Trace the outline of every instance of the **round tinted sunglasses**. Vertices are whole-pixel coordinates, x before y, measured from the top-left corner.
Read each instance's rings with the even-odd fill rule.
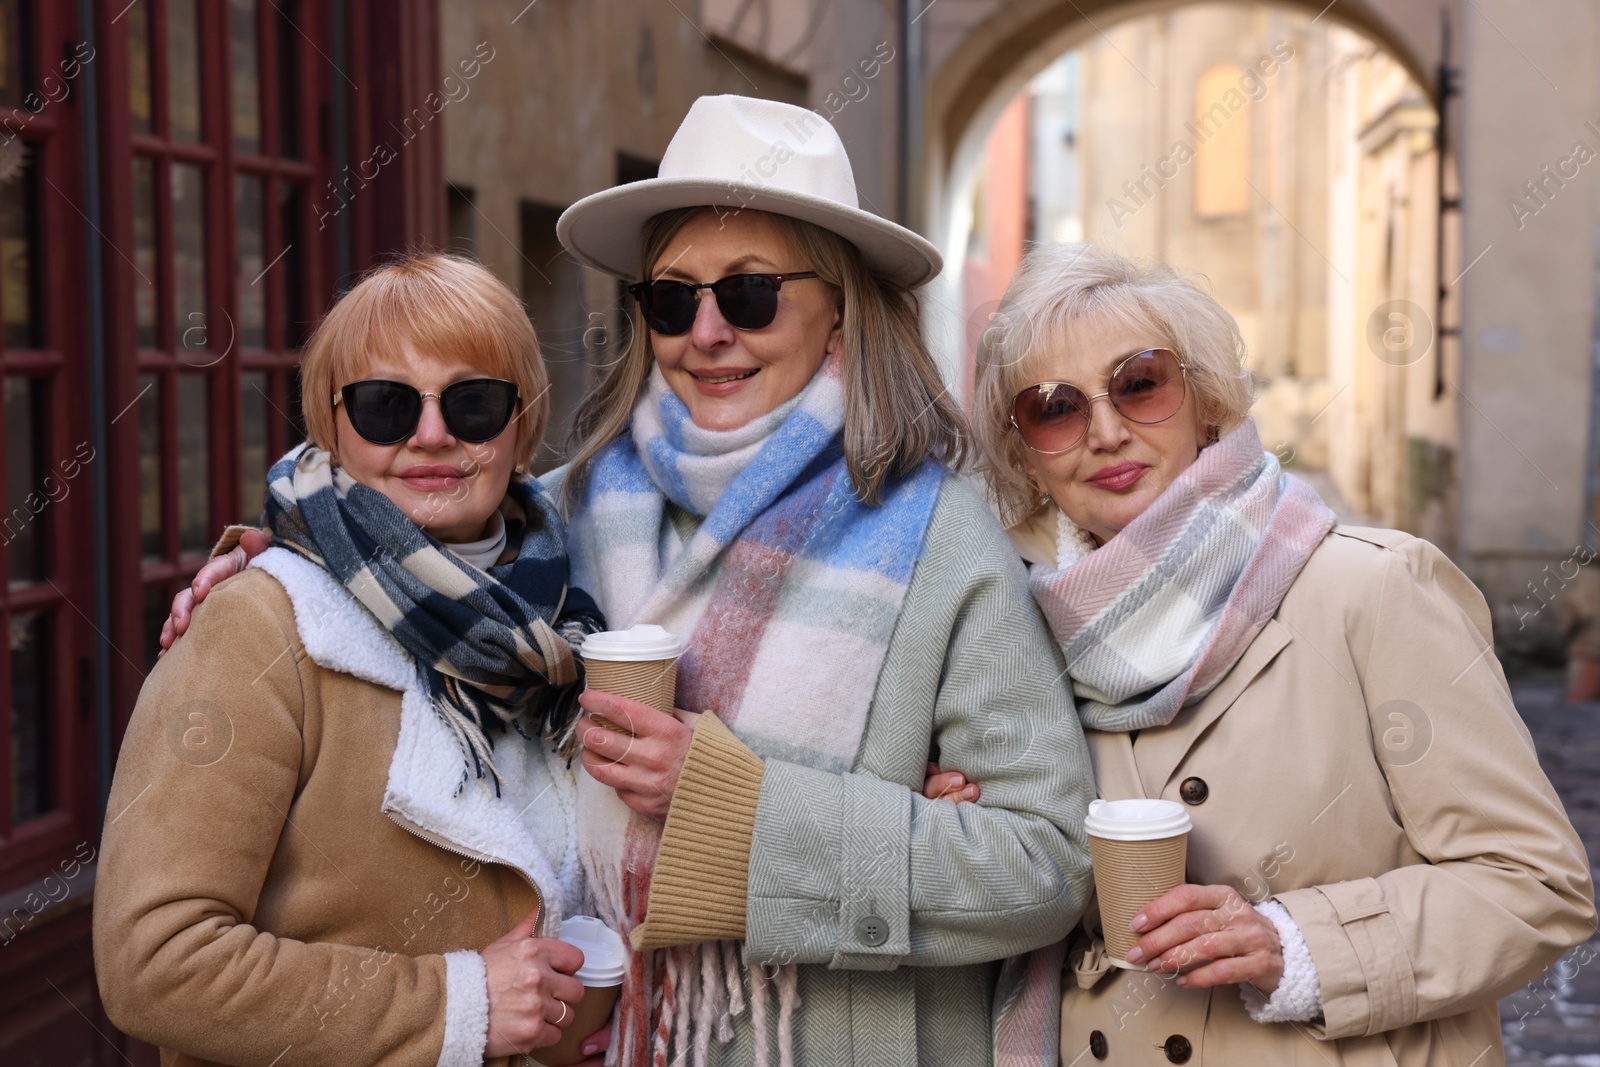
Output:
[[[378,379],[358,381],[346,385],[332,398],[335,406],[342,402],[353,429],[367,441],[381,445],[394,445],[412,436],[420,420],[424,398],[437,398],[445,425],[451,434],[462,441],[481,443],[497,437],[510,421],[520,394],[514,382],[488,378],[476,378],[456,382],[437,393],[420,391],[407,383]]]
[[[777,274],[763,273],[734,274],[711,283],[691,284],[669,280],[645,281],[629,285],[626,290],[639,301],[646,324],[652,332],[667,336],[681,335],[692,327],[698,311],[698,290],[711,289],[724,320],[737,329],[747,331],[763,329],[774,321],[778,305],[778,293],[784,282],[818,277],[815,272],[806,271]]]
[[[1114,367],[1106,392],[1089,396],[1076,386],[1060,382],[1044,382],[1026,388],[1014,397],[1010,419],[1027,446],[1036,453],[1051,455],[1063,453],[1077,446],[1087,436],[1092,401],[1105,396],[1124,419],[1143,425],[1154,425],[1174,416],[1181,407],[1186,393],[1186,367],[1179,355],[1167,349],[1151,349],[1128,356]]]

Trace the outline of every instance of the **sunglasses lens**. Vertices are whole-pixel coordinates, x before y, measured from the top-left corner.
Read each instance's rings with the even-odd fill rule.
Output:
[[[676,336],[688,331],[692,327],[697,310],[696,292],[689,286],[675,281],[654,281],[647,287],[642,303],[646,323],[651,331],[668,336]]]
[[[776,317],[778,286],[771,277],[763,274],[740,274],[721,279],[712,288],[722,315],[729,324],[740,330],[758,330],[770,325]]]
[[[1131,421],[1142,424],[1158,423],[1174,415],[1182,405],[1185,392],[1184,375],[1176,356],[1172,352],[1158,349],[1138,354],[1121,365],[1109,385],[1110,398],[1119,413]]]
[[[398,382],[373,380],[348,384],[341,392],[347,415],[355,431],[367,441],[377,444],[393,444],[408,438],[415,428],[420,414],[421,398],[417,390]]]
[[[518,394],[514,383],[493,379],[471,379],[451,385],[441,395],[441,409],[447,427],[453,436],[465,441],[479,443],[493,439],[503,431],[510,419]]]
[[[1061,383],[1044,383],[1020,392],[1013,402],[1013,419],[1025,443],[1034,450],[1049,453],[1064,451],[1076,444],[1085,433],[1088,422],[1086,396],[1075,387]]]

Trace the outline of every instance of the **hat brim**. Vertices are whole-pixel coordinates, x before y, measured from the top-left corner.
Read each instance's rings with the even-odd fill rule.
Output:
[[[658,214],[680,208],[706,206],[730,216],[742,210],[759,210],[796,218],[832,231],[855,245],[870,269],[912,289],[931,281],[942,270],[942,258],[933,244],[911,230],[866,211],[849,207],[830,199],[777,189],[744,187],[724,180],[696,178],[662,178],[640,181],[597,192],[574,203],[558,218],[557,235],[563,246],[580,262],[630,282],[644,279],[639,259],[639,239],[646,221]]]

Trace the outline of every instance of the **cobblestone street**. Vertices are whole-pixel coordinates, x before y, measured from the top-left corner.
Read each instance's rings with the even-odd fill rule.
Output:
[[[1508,1065],[1515,1067],[1600,1067],[1600,937],[1575,949],[1531,985],[1500,1002]],[[1534,737],[1541,760],[1587,848],[1592,869],[1600,857],[1600,703],[1570,704],[1563,699],[1563,686],[1555,679],[1513,683],[1517,705]]]

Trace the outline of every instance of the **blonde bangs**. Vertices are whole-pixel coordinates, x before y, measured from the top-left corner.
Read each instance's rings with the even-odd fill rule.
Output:
[[[347,383],[367,377],[376,358],[400,351],[407,343],[422,358],[469,365],[486,375],[516,382],[521,400],[513,420],[516,462],[528,465],[541,441],[548,412],[548,381],[534,330],[518,298],[485,268],[473,261],[436,253],[420,253],[374,268],[329,310],[305,348],[301,366],[303,404],[309,440],[318,447],[332,452],[335,439],[334,394]]]

